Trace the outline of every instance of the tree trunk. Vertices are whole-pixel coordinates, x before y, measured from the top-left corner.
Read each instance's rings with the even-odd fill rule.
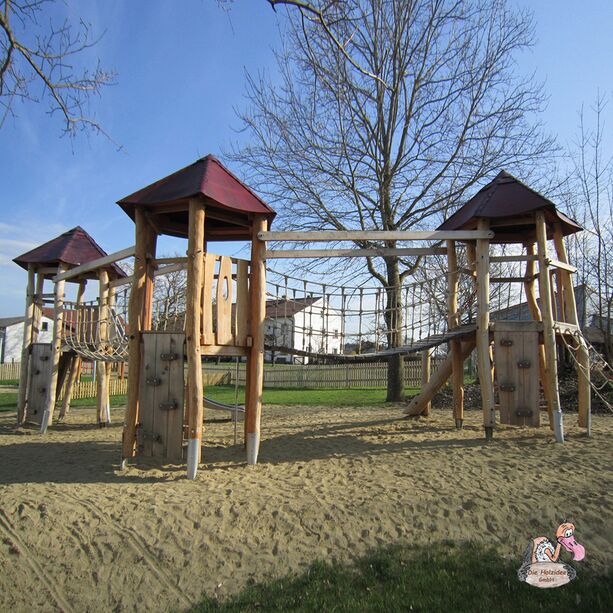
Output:
[[[402,294],[398,260],[394,258],[386,258],[387,278],[385,318],[387,342],[389,349],[401,347],[404,341],[402,331]],[[393,355],[388,361],[387,394],[386,401],[391,402],[399,402],[404,400],[404,358],[399,355]]]

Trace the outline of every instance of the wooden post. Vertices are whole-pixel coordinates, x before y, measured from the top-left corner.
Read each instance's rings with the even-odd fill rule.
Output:
[[[109,290],[109,276],[108,271],[104,269],[100,269],[99,274],[99,296],[98,319],[98,343],[105,351],[108,344],[108,338],[109,328],[108,324],[109,316],[109,306],[108,302]],[[96,361],[97,379],[97,420],[100,427],[106,426],[110,421],[110,415],[108,414],[109,404],[109,380],[107,376],[107,372],[106,363],[101,360]]]
[[[201,351],[201,320],[202,294],[204,279],[204,251],[205,205],[198,199],[191,199],[189,204],[187,290],[186,305],[186,319],[185,330],[188,373],[188,391],[187,395],[188,421],[187,474],[188,479],[195,479],[201,456],[201,444],[203,424],[203,389]]]
[[[524,285],[528,307],[533,321],[542,321],[541,311],[536,298],[535,285],[535,272],[536,268],[534,259],[526,262],[526,269]],[[545,383],[546,375],[546,359],[544,345],[540,343],[538,348],[539,360],[539,376],[543,386],[543,391],[547,406],[549,421],[549,425],[552,431],[554,427],[553,422],[552,403],[550,395],[550,387]],[[530,242],[525,244],[526,248],[526,252],[528,256],[535,256],[534,243]]]
[[[536,232],[539,267],[539,292],[541,304],[541,313],[543,324],[543,334],[546,364],[546,368],[544,385],[548,385],[548,391],[551,401],[554,430],[557,442],[564,442],[562,415],[560,405],[557,372],[557,356],[550,286],[550,279],[547,254],[547,229],[543,211],[536,211]]]
[[[71,362],[70,369],[64,393],[59,419],[64,419],[70,409],[70,405],[75,384],[80,373],[81,365],[81,357],[77,354]],[[78,326],[79,307],[82,302],[84,293],[86,286],[86,280],[80,281],[76,299],[76,310],[77,328]]]
[[[582,335],[578,335],[576,339],[579,344],[576,352],[578,383],[579,426],[587,429],[591,435],[591,399],[589,353]],[[559,268],[558,273],[561,278],[563,290],[565,314],[569,323],[579,326],[579,321],[571,272]],[[554,226],[554,241],[558,260],[565,264],[569,264],[567,253],[564,243],[561,225],[557,222]]]
[[[19,388],[17,408],[17,424],[22,425],[26,418],[27,388],[33,323],[34,307],[34,290],[35,270],[33,264],[29,264],[26,293],[25,317],[23,327],[23,343],[21,359]]]
[[[129,329],[129,349],[128,396],[124,424],[122,450],[122,468],[125,468],[127,459],[135,456],[136,432],[139,416],[139,394],[141,355],[141,333],[149,328],[151,324],[151,300],[146,300],[152,293],[156,239],[157,235],[147,219],[143,210],[137,206],[135,210],[135,231],[136,235],[133,280],[128,309]]]
[[[55,407],[57,387],[63,332],[63,309],[65,282],[63,279],[55,283],[54,298],[54,319],[51,362],[51,376],[45,400],[45,406],[40,429],[41,434],[46,433],[48,427],[52,422]],[[58,264],[57,274],[60,274],[66,270],[66,266],[62,264]]]
[[[254,466],[257,462],[260,440],[260,429],[264,367],[264,325],[266,306],[266,280],[265,261],[266,243],[258,238],[258,232],[267,230],[267,222],[264,216],[258,215],[254,217],[252,230],[251,269],[250,300],[251,312],[251,329],[252,345],[250,349],[247,367],[247,377],[246,413],[245,418],[247,463]]]
[[[483,419],[486,439],[492,439],[496,420],[491,360],[490,355],[489,324],[490,315],[489,310],[490,275],[489,264],[489,239],[478,239],[476,243],[476,271],[477,293],[477,324],[476,339],[478,363],[482,401]],[[478,230],[489,230],[489,221],[485,219],[478,219]]]
[[[458,339],[450,340],[450,352],[452,356],[452,379],[453,401],[453,412],[456,428],[461,429],[463,424],[464,414],[464,390],[463,373],[464,361],[462,357],[461,341]],[[448,292],[447,296],[448,318],[448,328],[451,330],[458,327],[460,323],[460,315],[458,311],[458,294],[459,276],[455,241],[451,240],[447,240],[448,276]]]
[[[421,376],[422,390],[425,389],[430,380],[431,372],[431,349],[426,349],[421,352]],[[430,412],[431,408],[431,400],[425,406],[422,413],[424,416],[428,416]]]

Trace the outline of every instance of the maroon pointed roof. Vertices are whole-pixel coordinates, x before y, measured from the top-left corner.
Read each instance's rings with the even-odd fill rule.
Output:
[[[275,211],[269,206],[213,156],[209,154],[190,165],[141,189],[117,202],[133,220],[135,206],[143,206],[152,217],[152,222],[161,232],[182,237],[187,237],[187,214],[189,199],[196,197],[205,200],[207,214],[205,227],[207,237],[216,240],[232,240],[250,238],[249,228],[253,214],[262,214],[268,217],[270,223],[276,215]]]
[[[26,270],[29,264],[35,264],[42,267],[54,267],[61,263],[72,267],[104,257],[108,255],[82,227],[78,226],[55,238],[17,257],[13,261]],[[125,272],[116,264],[105,266],[112,278],[126,277]],[[81,278],[97,279],[97,272],[93,271],[86,274]]]
[[[505,171],[501,171],[494,180],[484,187],[465,204],[437,228],[441,230],[476,230],[478,218],[490,219],[492,228],[495,233],[493,243],[520,242],[534,239],[534,222],[532,213],[538,210],[544,210],[549,232],[553,223],[557,222],[561,224],[564,236],[583,230],[581,226],[558,210],[554,203],[530,188]]]

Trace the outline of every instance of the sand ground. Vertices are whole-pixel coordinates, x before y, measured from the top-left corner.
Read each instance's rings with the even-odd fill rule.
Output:
[[[45,438],[33,430],[14,431],[12,414],[0,414],[0,611],[162,611],[186,609],[204,594],[225,597],[250,583],[301,571],[316,558],[348,561],[379,545],[469,539],[495,544],[503,554],[520,561],[529,539],[539,535],[552,536],[563,519],[576,523],[576,537],[586,547],[586,564],[605,572],[613,560],[613,416],[595,416],[591,439],[577,428],[574,414],[566,417],[567,443],[556,445],[548,429],[499,428],[494,443],[484,443],[479,412],[468,412],[464,431],[453,430],[449,411],[436,411],[432,418],[401,420],[399,406],[350,409],[265,407],[260,465],[246,468],[242,446],[233,446],[232,423],[208,423],[203,466],[195,482],[186,481],[183,466],[138,465],[119,473],[122,410],[113,410],[114,425],[106,429],[95,428],[92,409],[73,411],[66,424],[52,427]]]

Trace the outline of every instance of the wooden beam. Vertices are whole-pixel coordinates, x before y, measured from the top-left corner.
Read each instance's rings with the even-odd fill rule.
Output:
[[[426,349],[421,352],[421,378],[422,390],[426,388],[430,380],[431,374],[431,357],[432,349]],[[431,401],[424,406],[422,414],[425,416],[429,416],[431,409]]]
[[[35,269],[33,264],[29,264],[27,281],[26,294],[25,319],[23,329],[23,338],[18,398],[17,409],[17,424],[21,425],[25,422],[26,414],[27,388],[33,325],[34,314],[35,274]]]
[[[587,429],[589,435],[591,431],[591,397],[589,351],[585,342],[579,334],[573,338],[581,339],[576,352],[578,383],[578,396],[579,414],[578,418],[579,426]],[[571,273],[566,269],[562,268],[560,272],[564,290],[565,312],[568,323],[577,327],[577,331],[580,331],[580,325]],[[563,264],[568,264],[568,258],[563,236],[561,225],[557,222],[554,226],[554,242],[558,258]]]
[[[317,242],[352,240],[390,240],[401,241],[424,240],[466,240],[489,239],[494,238],[494,234],[491,230],[483,231],[475,231],[323,231],[301,232],[260,232],[257,237],[262,241],[294,241]]]
[[[98,319],[98,342],[104,347],[108,342],[109,326],[108,328],[109,310],[109,303],[108,305],[109,291],[108,289],[109,277],[107,269],[100,269],[99,274],[99,296]],[[103,361],[96,361],[97,407],[97,421],[100,426],[110,423],[109,406],[109,383],[106,365]]]
[[[361,249],[357,248],[355,249],[325,249],[267,250],[265,255],[266,259],[272,259],[291,258],[289,259],[304,258],[365,257],[414,256],[441,255],[445,255],[447,251],[443,248],[385,248]]]
[[[170,265],[164,266],[154,271],[154,276],[161,276],[167,274],[184,270],[188,268],[188,263],[177,263]]]
[[[141,361],[141,333],[148,329],[144,320],[145,306],[148,291],[147,286],[152,283],[152,272],[153,268],[148,261],[148,256],[152,243],[155,245],[155,232],[147,220],[141,207],[135,207],[135,227],[136,243],[134,249],[135,260],[132,286],[128,305],[129,339],[128,353],[129,357],[128,386],[128,394],[124,424],[122,450],[122,468],[125,468],[126,461],[135,455],[136,435],[136,430],[139,418],[139,396]]]
[[[244,347],[229,345],[201,345],[201,354],[204,356],[221,356],[240,357],[249,355],[249,347]]]
[[[522,262],[537,261],[538,257],[533,254],[531,255],[518,255],[496,256],[490,256],[490,262]]]
[[[71,269],[56,275],[53,279],[54,282],[63,281],[79,276],[85,273],[90,272],[109,265],[115,262],[135,255],[135,246],[131,246],[98,259],[82,264]]]
[[[460,315],[458,308],[459,273],[455,241],[449,239],[446,243],[448,271],[447,279],[448,283],[447,301],[448,323],[449,331],[457,328],[460,323]],[[463,371],[464,362],[462,355],[461,341],[453,338],[450,342],[450,352],[452,356],[452,382],[453,404],[453,415],[456,427],[461,428],[463,423],[464,415],[464,394]]]
[[[544,328],[543,332],[546,366],[545,378],[543,385],[548,387],[548,394],[550,398],[554,429],[558,442],[564,442],[557,373],[557,354],[553,324],[553,309],[552,305],[547,252],[547,232],[546,223],[543,211],[536,211],[536,220],[537,253],[539,258],[539,292],[541,304],[541,314]]]
[[[167,258],[156,258],[153,263],[156,266],[167,264],[175,264],[182,263],[187,265],[188,261],[188,257],[171,257]]]
[[[537,322],[542,322],[541,311],[536,298],[535,285],[535,279],[539,276],[535,274],[536,267],[534,259],[529,259],[526,264],[526,279],[524,285],[528,307],[530,311],[532,319]],[[539,377],[543,387],[543,391],[547,407],[550,429],[554,429],[553,418],[553,404],[550,396],[549,389],[545,382],[546,378],[546,358],[544,345],[539,343],[538,349],[539,361]],[[525,244],[527,255],[531,258],[538,258],[535,254],[534,243],[530,242]]]
[[[201,457],[201,444],[203,424],[203,387],[200,340],[201,336],[201,319],[202,295],[204,279],[205,219],[205,207],[200,199],[193,198],[189,200],[188,255],[186,311],[186,320],[185,325],[188,387],[187,392],[188,420],[187,477],[193,480],[196,476]]]
[[[51,353],[51,375],[45,401],[45,406],[41,423],[40,430],[41,434],[46,433],[48,426],[52,424],[53,416],[55,408],[57,389],[63,332],[63,321],[64,317],[63,310],[65,281],[61,279],[55,283],[54,317],[53,334]],[[65,268],[65,264],[59,264],[58,269],[58,274],[62,274]]]
[[[130,276],[113,280],[109,282],[109,288],[116,288],[124,285],[131,284],[133,283],[134,279],[133,275],[130,275]]]
[[[521,277],[490,277],[490,283],[500,283],[502,284],[507,283],[526,283],[526,276]]]
[[[61,410],[59,416],[60,420],[64,419],[69,412],[75,384],[77,380],[81,366],[81,356],[75,355],[72,360],[70,366],[63,397]],[[82,304],[84,294],[86,286],[86,280],[82,280],[79,285],[76,298],[77,316],[77,335],[78,333],[78,315],[79,311],[78,307]]]
[[[490,354],[489,323],[490,298],[489,239],[478,239],[476,245],[476,272],[477,294],[477,324],[476,339],[480,384],[482,399],[483,422],[487,440],[492,437],[496,419],[493,384],[492,369]],[[483,233],[489,228],[487,219],[478,219],[478,227]]]
[[[252,347],[250,349],[247,367],[247,386],[245,423],[247,462],[251,466],[257,463],[260,441],[260,427],[262,403],[262,394],[264,371],[264,324],[266,309],[266,274],[265,263],[266,243],[259,237],[265,233],[267,222],[265,217],[261,215],[254,216],[252,235],[250,299]]]
[[[548,259],[548,263],[550,267],[554,267],[572,273],[576,273],[577,269],[576,267],[564,262],[560,260]]]

